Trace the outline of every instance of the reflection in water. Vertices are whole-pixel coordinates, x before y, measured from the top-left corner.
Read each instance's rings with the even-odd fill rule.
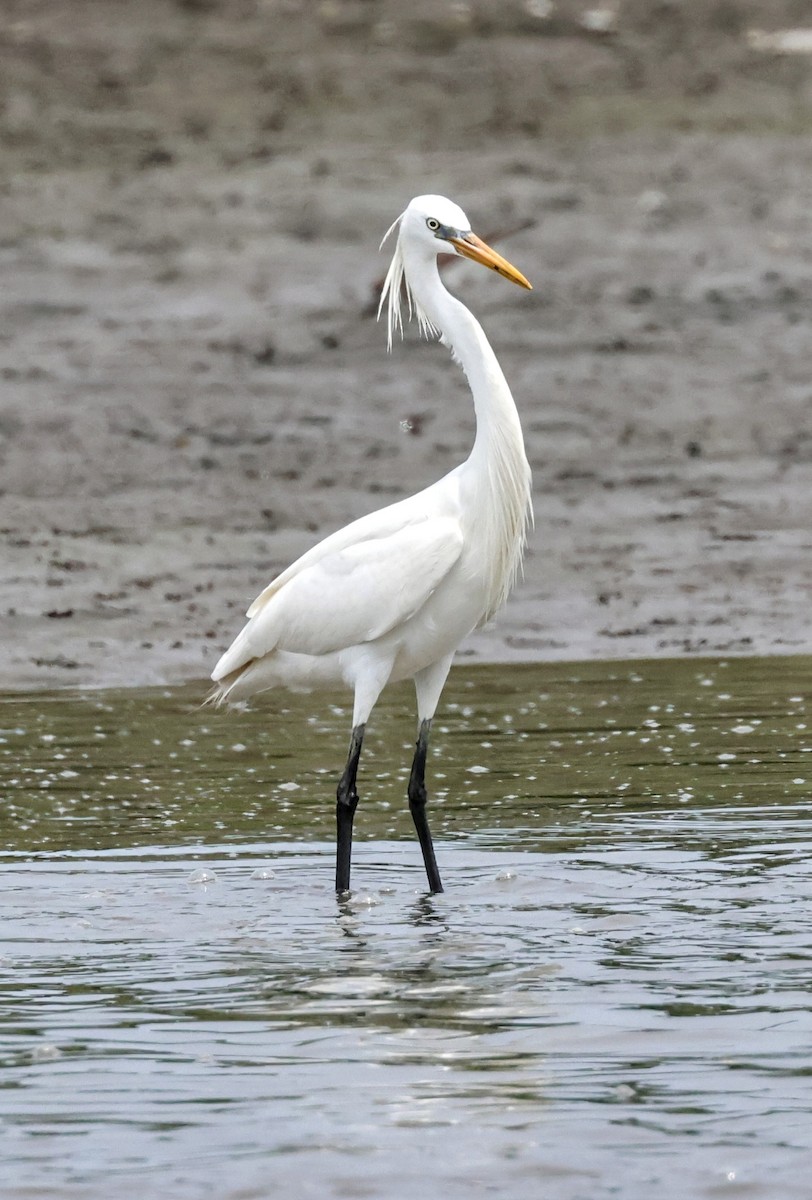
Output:
[[[404,797],[412,730],[409,694],[395,692],[370,730],[352,895],[337,902],[331,887],[334,776],[345,738],[340,702],[306,700],[240,716],[200,711],[194,690],[10,697],[0,704],[3,860],[0,977],[0,1193],[5,1197],[155,1197],[376,1196],[543,1196],[548,1200],[807,1196],[812,1096],[812,880],[810,873],[812,750],[804,690],[812,662],[790,660],[648,663],[471,670],[453,682],[437,733],[434,824],[449,891],[429,897]]]

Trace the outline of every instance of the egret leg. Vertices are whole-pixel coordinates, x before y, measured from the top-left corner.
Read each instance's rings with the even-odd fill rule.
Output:
[[[409,806],[421,847],[430,890],[433,893],[440,893],[444,891],[437,865],[433,845],[426,814],[427,794],[425,784],[425,771],[428,743],[431,726],[431,719],[425,719],[420,724],[419,733],[412,765],[408,789]]]
[[[336,887],[338,893],[349,891],[350,885],[350,873],[352,842],[353,820],[359,797],[356,788],[356,779],[365,728],[365,724],[360,724],[353,727],[346,765],[337,789],[336,817],[337,821]]]

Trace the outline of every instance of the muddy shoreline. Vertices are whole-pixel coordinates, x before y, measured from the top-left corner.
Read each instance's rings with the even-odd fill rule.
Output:
[[[451,29],[444,58],[414,46],[376,44],[372,61],[359,28],[324,28],[293,27],[299,84],[288,83],[288,111],[269,84],[262,113],[246,107],[260,93],[247,67],[263,5],[179,5],[160,45],[147,6],[108,9],[122,24],[96,29],[94,69],[110,96],[100,107],[57,69],[70,31],[28,3],[2,51],[18,73],[7,74],[0,128],[7,173],[2,188],[0,406],[0,670],[6,688],[157,684],[205,676],[239,627],[244,608],[275,572],[327,531],[437,478],[468,454],[474,427],[464,380],[440,347],[419,342],[414,331],[387,357],[384,331],[367,312],[374,284],[387,264],[377,242],[413,193],[436,190],[456,198],[482,233],[519,231],[498,244],[536,286],[529,296],[466,263],[448,272],[449,286],[476,311],[498,352],[522,415],[534,477],[536,520],[522,583],[501,619],[469,640],[460,657],[485,661],[812,652],[812,404],[809,326],[812,315],[812,144],[798,133],[811,92],[797,63],[757,82],[732,129],[719,118],[742,93],[736,69],[708,100],[668,92],[680,120],[645,80],[633,93],[618,75],[620,31],[610,50],[565,28],[547,39],[510,30]],[[618,128],[584,114],[583,92],[561,93],[565,113],[524,129],[521,95],[482,93],[468,77],[487,48],[508,64],[530,54],[563,72],[569,57],[617,98]],[[177,30],[219,65],[205,92],[197,76],[180,94],[166,84]],[[407,61],[440,107],[435,123],[394,141],[412,94]],[[362,112],[361,68],[377,104],[387,78],[400,78],[402,104]],[[324,85],[314,61],[343,93],[332,117],[301,90]],[[627,39],[656,80],[657,44],[634,26]],[[63,120],[63,148],[54,150],[43,111]],[[203,100],[225,106],[230,119],[209,120]],[[443,102],[443,70],[463,95]],[[387,5],[331,6],[348,17]],[[146,70],[163,43],[169,67]],[[463,121],[481,121],[474,151]],[[485,115],[466,107],[467,87]],[[740,47],[741,28],[721,40]]]

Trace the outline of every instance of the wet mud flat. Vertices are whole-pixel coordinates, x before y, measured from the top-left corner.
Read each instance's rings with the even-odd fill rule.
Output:
[[[466,263],[448,270],[448,283],[480,317],[506,371],[522,415],[535,482],[536,522],[522,584],[499,622],[471,638],[462,655],[485,660],[805,652],[812,648],[812,431],[809,336],[812,307],[812,150],[805,131],[808,70],[802,60],[747,58],[743,22],[687,23],[670,56],[637,9],[610,40],[586,37],[574,18],[546,32],[491,18],[462,28],[435,17],[394,39],[351,13],[392,17],[388,5],[334,6],[346,19],[309,21],[291,4],[269,34],[265,7],[224,3],[77,9],[81,20],[23,3],[4,41],[2,230],[0,670],[7,687],[156,683],[204,676],[239,627],[243,609],[274,573],[330,529],[432,481],[468,454],[474,423],[464,381],[440,347],[420,344],[412,330],[390,358],[370,304],[388,259],[376,249],[382,233],[415,192],[449,193],[536,285],[527,295]]]

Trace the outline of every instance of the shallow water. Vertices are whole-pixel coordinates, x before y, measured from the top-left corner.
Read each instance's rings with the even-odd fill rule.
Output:
[[[396,688],[376,710],[362,762],[351,900],[339,903],[332,892],[334,784],[346,749],[350,711],[346,698],[280,697],[248,714],[199,709],[200,689],[10,696],[0,701],[1,868],[0,875],[0,1194],[8,1198],[192,1198],[307,1197],[524,1196],[560,1200],[808,1197],[812,1130],[812,745],[807,696],[812,660],[789,658],[457,669],[434,727],[432,822],[446,894],[429,898],[403,797],[414,725],[410,693]]]

